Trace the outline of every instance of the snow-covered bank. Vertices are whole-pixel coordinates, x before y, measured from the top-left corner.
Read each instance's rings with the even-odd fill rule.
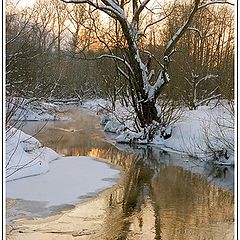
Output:
[[[180,152],[184,152],[194,157],[198,157],[204,159],[211,159],[219,161],[219,163],[234,164],[234,121],[233,117],[229,111],[225,107],[220,106],[213,108],[203,106],[196,110],[191,110],[185,111],[180,121],[174,124],[172,131],[172,135],[169,139],[163,140],[164,146],[170,149],[173,149]]]
[[[26,202],[28,208],[22,212],[31,216],[40,215],[46,213],[50,213],[52,209],[56,209],[55,205],[62,205],[58,207],[61,209],[65,206],[77,203],[86,198],[96,194],[98,192],[114,185],[119,176],[120,171],[112,168],[111,165],[98,161],[94,158],[86,157],[62,157],[51,149],[41,144],[36,138],[25,133],[21,130],[8,125],[6,132],[6,155],[5,164],[7,187],[7,198],[20,199],[20,202]],[[36,113],[37,106],[33,106],[23,104],[25,108],[23,117],[19,106],[12,117],[13,124],[15,120],[36,120],[40,121],[45,120],[63,120],[55,117],[55,112],[60,113],[64,110],[69,109],[69,107],[43,103],[39,105],[39,112],[47,113],[38,115]],[[12,209],[14,215],[21,214],[22,204],[19,209],[18,207]],[[51,112],[52,106],[55,110]],[[42,109],[43,104],[45,107]]]
[[[145,138],[145,129],[140,132],[134,132],[134,122],[131,118],[131,115],[134,116],[131,107],[126,108],[117,103],[115,111],[106,111],[110,103],[101,99],[96,99],[83,102],[83,107],[84,107],[101,114],[101,122],[104,127],[104,131],[109,132],[117,133],[116,142],[121,143],[130,143],[134,141],[139,144],[148,144],[161,145],[162,148],[168,151],[187,154],[191,156],[200,158],[204,160],[210,160],[223,165],[234,165],[234,114],[232,106],[225,102],[222,104],[215,107],[207,106],[202,106],[195,110],[189,110],[185,109],[180,119],[169,128],[164,132],[172,136],[168,138],[164,138],[160,133],[155,135],[151,140]]]
[[[8,181],[17,179],[41,174],[45,173],[49,171],[49,163],[59,157],[57,153],[51,149],[44,146],[35,138],[27,134],[22,131],[15,128],[10,128],[6,134],[6,160],[5,164],[6,174],[6,180]]]
[[[63,107],[53,103],[41,101],[40,100],[28,99],[17,98],[13,98],[11,99],[6,101],[6,111],[12,114],[11,121],[49,121],[64,120],[68,120],[69,119],[65,116],[64,118],[61,114],[64,108]]]
[[[41,216],[61,211],[67,207],[71,207],[77,203],[96,194],[96,193],[114,185],[119,177],[120,171],[113,168],[108,164],[99,161],[95,158],[87,157],[61,157],[54,151],[49,148],[45,147],[35,138],[15,128],[11,128],[7,133],[6,150],[6,197],[10,199],[18,199],[17,203],[9,211],[8,222],[22,214],[29,216]]]

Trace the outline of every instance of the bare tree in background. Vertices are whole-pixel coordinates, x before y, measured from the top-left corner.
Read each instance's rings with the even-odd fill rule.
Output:
[[[179,50],[172,59],[174,62],[169,69],[169,73],[171,77],[171,83],[170,94],[176,99],[181,99],[191,110],[202,104],[206,104],[210,100],[220,96],[224,99],[233,99],[234,71],[234,29],[233,25],[234,21],[233,14],[233,10],[230,6],[222,5],[220,6],[216,5],[208,9],[198,12],[193,21],[189,29],[180,40],[177,46]],[[178,11],[173,13],[168,19],[167,23],[164,29],[165,35],[168,36],[178,26],[178,22],[186,15],[189,8],[189,4],[184,5],[176,5]],[[177,14],[179,12],[182,14]]]
[[[145,54],[141,51],[139,44],[141,39],[150,26],[152,26],[155,22],[159,22],[163,19],[160,18],[154,22],[149,22],[143,26],[142,23],[142,19],[151,11],[155,10],[150,8],[155,7],[150,5],[150,0],[139,1],[135,0],[128,1],[108,0],[95,1],[89,0],[62,0],[63,2],[68,3],[82,4],[87,3],[95,9],[98,9],[117,21],[120,27],[123,37],[123,53],[121,57],[117,56],[114,54],[105,54],[100,57],[108,57],[116,60],[125,66],[123,67],[118,67],[118,70],[126,80],[128,85],[128,89],[131,99],[131,103],[134,109],[140,124],[142,128],[152,124],[155,121],[160,121],[160,120],[156,106],[156,101],[164,85],[169,82],[168,68],[171,61],[171,57],[176,50],[175,49],[176,45],[183,35],[189,28],[196,13],[202,9],[216,3],[229,3],[226,1],[205,1],[197,0],[193,1],[191,10],[190,10],[186,19],[172,35],[165,48],[164,55],[159,68],[158,72],[155,72],[151,67],[151,53]],[[162,18],[168,17],[167,15]]]

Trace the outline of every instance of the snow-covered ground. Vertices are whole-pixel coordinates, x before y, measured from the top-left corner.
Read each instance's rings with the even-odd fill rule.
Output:
[[[56,104],[41,101],[37,100],[29,99],[16,98],[12,98],[12,99],[6,101],[6,111],[9,112],[14,112],[13,117],[12,115],[11,120],[16,121],[47,121],[64,120],[68,120],[68,119],[65,115],[65,117],[61,116],[61,112],[65,110],[64,109],[63,107]]]
[[[49,171],[49,163],[59,157],[57,153],[51,149],[44,146],[35,138],[27,134],[22,131],[12,127],[7,131],[6,136],[6,160],[5,164],[6,168],[6,181],[14,180],[20,178],[31,176],[45,173]]]
[[[23,131],[13,128],[7,132],[6,151],[6,197],[12,199],[17,199],[21,202],[9,210],[9,216],[7,221],[9,222],[19,215],[23,214],[29,216],[40,216],[64,209],[64,208],[80,202],[85,199],[94,195],[98,192],[110,187],[114,185],[119,177],[120,171],[113,168],[108,164],[99,161],[95,158],[80,156],[82,157],[65,157],[59,156],[56,152],[49,148],[42,146],[40,142],[35,138],[24,133]]]
[[[55,205],[63,205],[76,203],[83,199],[111,186],[115,184],[117,177],[118,179],[119,170],[114,169],[108,164],[98,161],[94,158],[86,157],[65,157],[61,156],[51,149],[41,144],[35,137],[31,136],[16,128],[8,125],[6,133],[6,157],[5,161],[6,171],[6,186],[7,198],[21,199],[25,201],[38,202],[44,202],[45,207],[49,207]],[[54,117],[55,111],[51,112],[52,107],[56,108],[55,104],[49,108],[49,104],[43,104],[48,107],[44,114],[38,114],[37,108],[32,106],[25,106],[24,117],[20,120],[61,120]],[[19,107],[12,119],[19,119],[20,109]]]
[[[164,145],[168,148],[187,153],[192,156],[199,157],[204,159],[215,158],[215,160],[219,160],[223,163],[233,164],[234,156],[234,119],[232,114],[229,110],[222,106],[220,106],[213,108],[203,106],[196,110],[191,110],[185,111],[180,121],[174,124],[172,131],[172,135],[170,138],[163,141]]]
[[[86,157],[79,158],[75,157],[65,158],[60,156],[54,151],[44,146],[35,138],[13,127],[6,132],[6,163],[7,197],[27,199],[33,201],[46,201],[50,204],[61,204],[68,203],[77,198],[113,185],[113,181],[104,181],[105,178],[109,179],[116,178],[118,171],[114,170],[110,166]],[[85,101],[81,106],[95,112],[101,116],[101,121],[105,131],[116,133],[116,142],[129,142],[134,138],[138,139],[138,143],[160,145],[162,149],[175,152],[186,154],[206,160],[213,160],[221,164],[234,165],[234,120],[232,112],[225,106],[219,106],[212,108],[204,106],[192,111],[186,110],[178,121],[171,126],[171,138],[165,139],[159,135],[155,135],[151,142],[145,139],[141,139],[143,132],[137,133],[130,131],[135,127],[131,117],[133,113],[131,107],[125,108],[117,104],[115,113],[104,110],[109,105],[107,101],[100,99],[93,100]],[[30,119],[31,112],[28,107],[26,114],[26,119]],[[46,119],[56,120],[56,117]],[[45,112],[52,116],[50,111]],[[44,120],[41,117],[37,120]]]
[[[134,123],[131,119],[131,115],[133,115],[131,107],[125,108],[118,104],[114,113],[110,111],[109,112],[105,110],[111,104],[103,99],[95,100],[97,99],[83,102],[83,107],[84,107],[101,114],[101,122],[104,127],[104,131],[118,134],[117,135],[116,142],[123,143],[130,143],[135,138],[139,144],[149,144],[160,145],[164,150],[187,154],[191,156],[200,158],[204,160],[211,160],[219,164],[234,165],[234,115],[233,108],[225,102],[217,106],[201,106],[196,110],[191,110],[185,109],[180,119],[167,130],[171,132],[171,138],[165,139],[159,134],[155,135],[151,142],[143,137],[143,131],[139,133],[134,132]]]

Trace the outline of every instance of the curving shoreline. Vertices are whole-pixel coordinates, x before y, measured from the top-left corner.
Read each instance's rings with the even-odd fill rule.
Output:
[[[23,218],[15,221],[14,229],[8,229],[8,239],[54,239],[96,239],[100,240],[109,239],[116,239],[123,234],[125,234],[127,222],[131,223],[127,233],[130,239],[146,239],[146,240],[153,239],[158,230],[153,228],[156,214],[155,209],[161,207],[160,216],[163,222],[169,226],[162,229],[163,233],[166,234],[176,230],[171,229],[173,226],[182,229],[195,229],[195,236],[199,234],[207,239],[213,234],[216,240],[231,239],[233,232],[232,205],[232,194],[227,191],[222,190],[204,181],[197,174],[196,176],[180,168],[172,166],[167,166],[161,169],[161,174],[152,181],[151,177],[144,179],[149,170],[135,164],[131,169],[132,163],[127,159],[125,154],[120,159],[116,158],[111,164],[120,166],[122,163],[124,173],[119,181],[115,186],[100,193],[95,197],[83,203],[77,204],[74,209],[69,209],[57,215],[42,218],[28,219]],[[144,186],[148,185],[153,188],[153,192],[154,198],[150,200],[148,195],[140,199],[138,195],[136,202],[141,202],[140,208],[135,211],[125,206],[131,207],[132,202],[138,192],[142,193],[141,191],[142,185],[135,185],[137,186],[129,189],[129,183],[134,182],[138,183],[144,180]],[[190,219],[193,221],[200,216],[194,214],[199,212],[202,219],[202,213],[207,213],[202,220],[203,225],[191,226],[191,222],[186,226],[171,224],[170,219]],[[177,189],[181,189],[182,197],[181,203],[183,206],[178,209],[178,204],[175,206],[175,199],[168,199]],[[90,153],[96,157],[104,158],[109,150],[106,150],[106,153],[100,151],[92,152]],[[191,209],[192,216],[182,215],[182,209],[188,208],[192,206],[195,208]],[[215,217],[208,214],[209,210],[216,212],[219,224],[214,225]],[[186,202],[184,193],[191,190],[191,194],[188,198],[192,199],[196,202]],[[176,208],[176,213],[181,214],[174,216],[168,206],[170,203]],[[143,226],[142,230],[137,228],[137,222],[139,218],[143,219]],[[210,200],[214,208],[208,209],[208,203]],[[184,183],[185,179],[191,179],[192,182]],[[161,205],[154,206],[153,200]],[[209,201],[208,192],[212,193]],[[175,178],[168,178],[169,174]],[[223,204],[224,208],[218,209]],[[179,237],[181,237],[181,231],[179,231]],[[173,193],[169,191],[173,188]],[[200,200],[203,199],[204,205]],[[170,188],[164,188],[165,185]],[[109,152],[110,156],[114,156]],[[173,180],[177,177],[177,181]],[[223,203],[221,199],[225,199]]]

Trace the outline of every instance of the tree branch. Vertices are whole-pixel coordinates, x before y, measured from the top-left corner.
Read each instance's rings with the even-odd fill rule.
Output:
[[[133,22],[135,20],[136,21],[139,17],[140,14],[146,6],[150,1],[151,0],[144,0],[140,5],[136,11],[134,13],[133,18]]]
[[[202,35],[199,29],[191,27],[188,27],[188,30],[191,30],[197,32],[200,38],[202,38]]]
[[[217,4],[228,4],[232,6],[235,6],[235,4],[230,2],[226,0],[222,0],[224,1],[213,1],[206,3],[203,4],[198,7],[198,11],[199,10],[206,7],[210,5]]]
[[[129,63],[125,60],[117,56],[113,55],[104,54],[96,58],[99,59],[106,58],[110,58],[118,60],[122,62],[126,65],[133,75],[134,75],[134,73]]]
[[[98,1],[95,2],[90,0],[61,0],[62,2],[67,3],[81,4],[85,3],[90,5],[91,6],[95,7],[95,8],[100,10],[104,12],[108,15],[114,18],[115,19],[125,19],[125,15],[123,9],[119,8],[121,7],[115,3],[111,0],[102,0],[103,4],[102,3],[98,3]]]
[[[166,49],[164,53],[164,56],[168,56],[178,41],[188,28],[195,14],[198,10],[199,8],[200,0],[195,0],[195,2],[194,7],[189,16],[187,20],[178,30],[173,36],[169,42],[168,43]]]

